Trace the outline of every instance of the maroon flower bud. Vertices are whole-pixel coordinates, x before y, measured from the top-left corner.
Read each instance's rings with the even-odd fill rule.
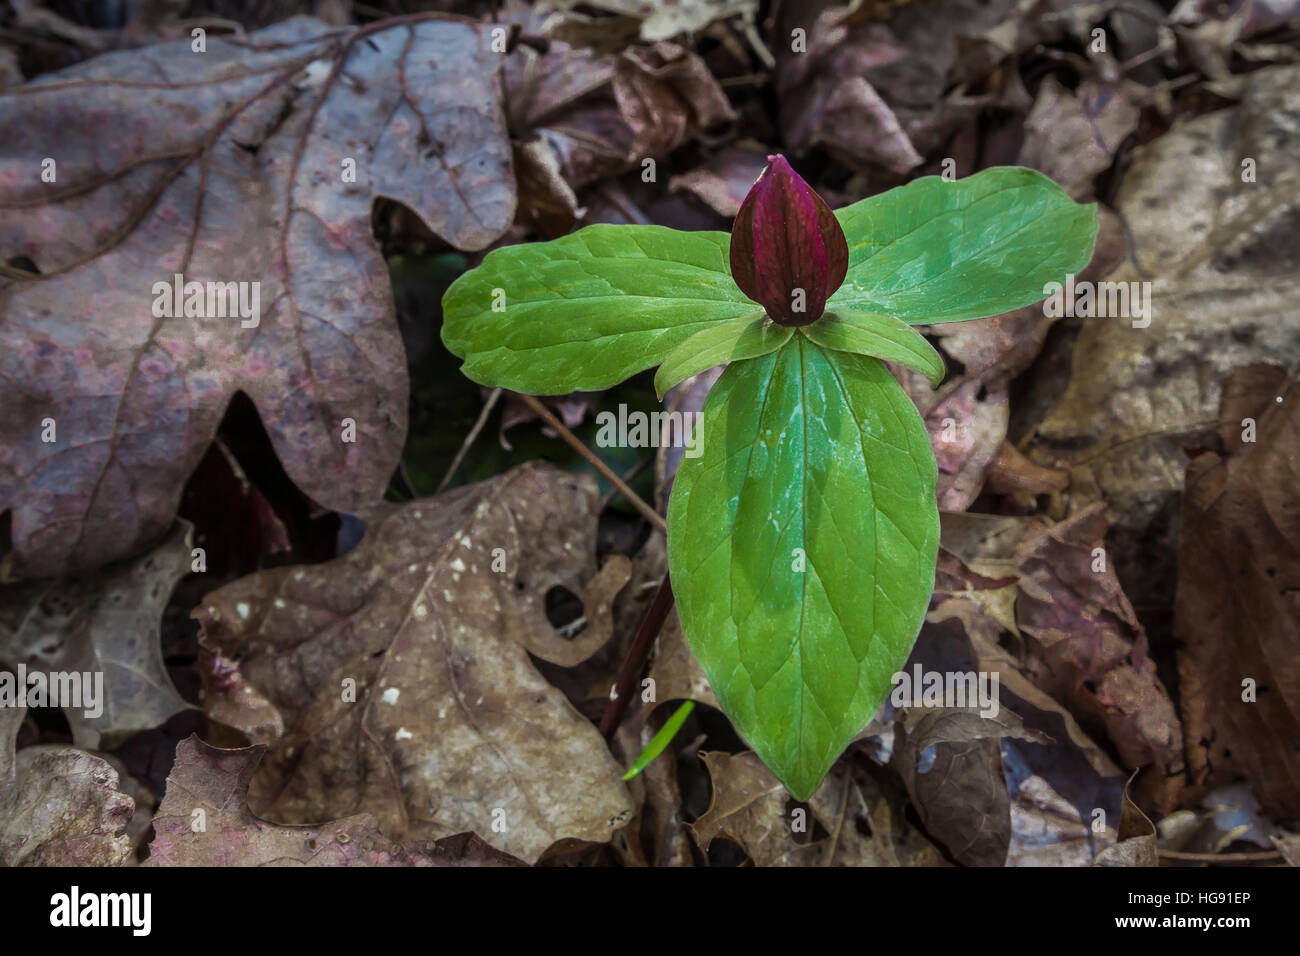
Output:
[[[768,165],[745,198],[735,220],[730,243],[730,263],[733,280],[747,296],[764,307],[768,316],[776,323],[787,326],[808,325],[822,316],[827,298],[843,283],[847,271],[848,253],[845,236],[830,207],[790,166],[782,155],[768,156]]]

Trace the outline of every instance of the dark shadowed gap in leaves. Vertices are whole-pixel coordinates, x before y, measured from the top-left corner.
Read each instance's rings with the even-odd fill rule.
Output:
[[[334,558],[340,522],[337,514],[323,509],[304,495],[286,473],[275,452],[253,402],[241,390],[232,397],[218,431],[218,436],[230,451],[250,483],[258,489],[284,524],[291,544],[291,551],[266,558],[266,566],[319,563]]]

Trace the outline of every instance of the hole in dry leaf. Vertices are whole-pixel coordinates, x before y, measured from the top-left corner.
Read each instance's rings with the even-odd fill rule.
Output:
[[[584,630],[587,622],[583,614],[583,606],[580,598],[562,585],[555,585],[548,590],[545,597],[545,607],[548,620],[561,636],[571,640]]]
[[[7,265],[12,268],[21,270],[29,273],[40,274],[41,271],[36,264],[30,257],[24,255],[20,255],[11,258],[6,261]]]

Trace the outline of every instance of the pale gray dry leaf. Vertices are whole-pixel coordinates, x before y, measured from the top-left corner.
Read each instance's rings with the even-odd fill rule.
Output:
[[[251,807],[260,817],[280,823],[314,823],[362,812],[372,812],[392,838],[436,838],[472,830],[495,847],[532,863],[561,837],[604,843],[632,815],[619,769],[596,730],[532,667],[525,646],[541,646],[537,636],[552,629],[545,615],[545,594],[556,584],[578,594],[594,570],[596,491],[590,478],[576,478],[547,465],[526,465],[497,478],[389,510],[370,521],[364,541],[347,555],[320,566],[273,569],[235,582],[208,596],[199,609],[205,710],[271,747],[251,783]],[[355,682],[355,703],[345,701],[348,680]]]
[[[179,519],[166,537],[151,550],[131,560],[107,567],[92,575],[0,587],[0,661],[44,673],[61,672],[102,677],[101,715],[88,717],[84,706],[63,707],[78,747],[97,748],[135,732],[160,726],[176,713],[191,707],[177,692],[167,672],[160,643],[161,617],[176,584],[192,569],[192,526]]]
[[[0,866],[119,866],[129,861],[132,841],[125,831],[135,808],[131,798],[118,790],[118,774],[104,759],[65,745],[25,747],[17,753],[15,780],[7,786],[0,782]]]
[[[0,95],[0,251],[0,380],[7,382],[0,433],[0,509],[11,509],[16,573],[36,577],[102,564],[137,551],[170,525],[186,477],[199,462],[234,391],[251,396],[290,477],[319,504],[348,513],[380,498],[396,465],[406,430],[408,378],[386,266],[371,233],[371,206],[378,195],[405,203],[454,246],[479,250],[499,237],[513,221],[515,193],[497,69],[488,33],[468,21],[427,19],[343,31],[303,17],[242,37],[210,37],[201,56],[186,41],[104,55]],[[159,292],[180,273],[186,282],[241,283],[250,314],[256,290],[258,317],[166,317]],[[230,315],[233,286],[212,290],[203,311]],[[42,180],[42,156],[56,161],[54,183]],[[49,418],[58,440],[42,442]],[[39,277],[16,267],[34,264]]]
[[[1292,119],[1300,107],[1300,67],[1275,67],[1251,73],[1240,105],[1187,120],[1136,151],[1116,197],[1116,210],[1125,220],[1133,241],[1133,258],[1108,279],[1114,282],[1151,282],[1150,327],[1134,328],[1129,317],[1085,319],[1074,351],[1069,387],[1038,428],[1033,448],[1045,458],[1073,465],[1068,505],[1072,512],[1104,498],[1115,520],[1110,551],[1135,605],[1168,606],[1175,586],[1175,555],[1180,529],[1176,504],[1183,489],[1188,447],[1207,444],[1219,411],[1221,385],[1231,369],[1257,360],[1294,367],[1300,363],[1300,324],[1284,319],[1300,309],[1300,275],[1296,226],[1300,219],[1300,129]],[[1242,182],[1245,160],[1253,160],[1257,181]]]
[[[362,813],[316,826],[280,826],[257,818],[247,806],[248,785],[266,749],[263,745],[231,750],[217,749],[192,736],[178,744],[175,763],[168,777],[165,796],[153,821],[155,834],[145,866],[445,866],[518,865],[518,861],[485,848],[466,858],[430,841],[394,842],[383,835],[373,814]]]

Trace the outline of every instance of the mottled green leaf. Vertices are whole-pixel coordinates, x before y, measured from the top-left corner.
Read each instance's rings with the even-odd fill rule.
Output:
[[[442,339],[450,351],[464,359],[463,372],[477,383],[536,394],[554,394],[606,388],[659,363],[686,338],[718,321],[752,314],[757,308],[732,281],[728,260],[729,236],[721,232],[684,232],[657,226],[593,225],[557,240],[504,247],[488,254],[481,265],[459,278],[445,294]]]
[[[758,357],[777,350],[791,337],[794,329],[773,323],[760,308],[752,314],[713,324],[695,333],[675,348],[664,360],[655,377],[655,389],[660,398],[671,388],[688,377],[718,365],[739,359]]]
[[[924,337],[908,324],[892,316],[858,312],[841,308],[833,312],[828,312],[815,322],[799,330],[812,341],[827,349],[870,356],[896,362],[921,372],[936,386],[942,381],[945,371],[943,359]]]
[[[800,334],[774,354],[729,365],[709,395],[703,411],[703,455],[683,462],[674,486],[668,517],[670,569],[684,633],[727,715],[744,738],[796,798],[809,798],[839,754],[875,713],[915,641],[931,593],[938,540],[935,464],[921,419],[907,395],[877,359],[822,349]]]
[[[1053,181],[1033,170],[1019,167],[996,167],[954,182],[928,176],[836,211],[849,245],[849,269],[844,285],[829,299],[827,311],[840,307],[893,315],[915,325],[989,317],[1044,299],[1043,285],[1080,271],[1090,259],[1097,228],[1096,205],[1078,205]]]

